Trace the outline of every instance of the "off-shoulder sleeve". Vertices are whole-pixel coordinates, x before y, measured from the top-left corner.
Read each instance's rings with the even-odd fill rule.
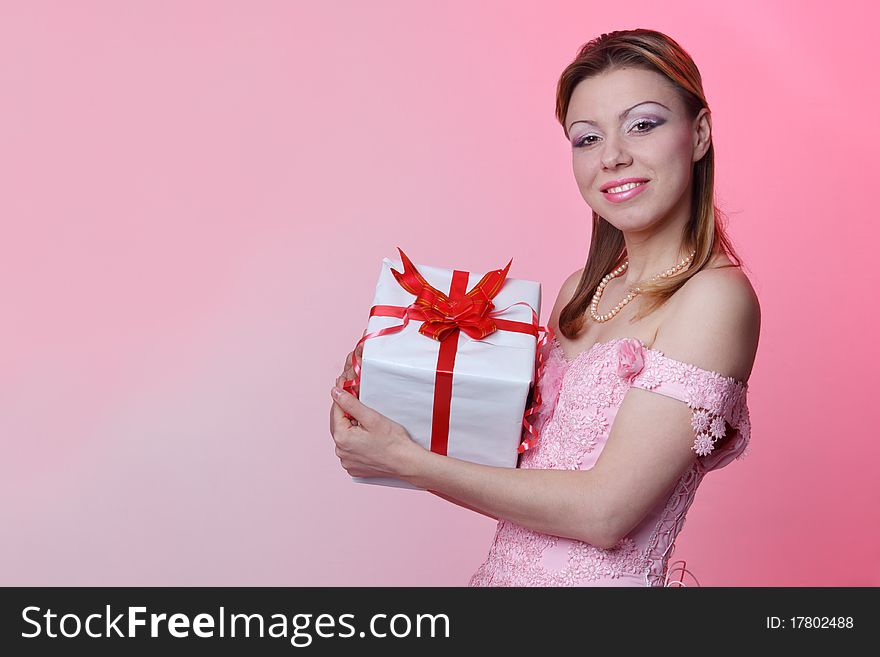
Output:
[[[741,459],[748,455],[751,425],[747,403],[747,384],[730,377],[667,357],[657,350],[642,347],[643,365],[631,378],[632,386],[659,393],[685,402],[692,411],[691,424],[694,435],[693,450],[697,453],[699,466],[706,472],[719,469],[736,459]],[[730,436],[721,447],[715,445],[726,436]]]

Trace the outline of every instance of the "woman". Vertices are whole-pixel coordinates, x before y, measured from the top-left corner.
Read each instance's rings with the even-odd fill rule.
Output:
[[[353,476],[396,476],[500,522],[487,558],[470,580],[471,585],[663,586],[668,580],[668,560],[702,476],[744,455],[750,431],[746,392],[760,334],[760,308],[754,291],[724,233],[713,198],[714,162],[710,115],[697,66],[676,42],[659,32],[644,29],[608,33],[586,44],[559,78],[556,114],[572,147],[573,172],[583,198],[592,209],[593,231],[586,265],[563,283],[547,324],[553,338],[542,347],[546,368],[540,384],[544,405],[537,421],[540,438],[522,456],[517,469],[488,467],[435,454],[412,442],[404,428],[361,404],[352,394],[332,392],[331,429],[342,465]],[[336,386],[352,374],[346,369]]]

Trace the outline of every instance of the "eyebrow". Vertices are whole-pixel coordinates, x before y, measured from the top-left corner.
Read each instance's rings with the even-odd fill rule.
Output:
[[[668,107],[657,101],[649,100],[640,102],[625,110],[618,116],[618,119],[622,119],[626,117],[632,110],[639,106],[643,104],[651,103],[659,105],[670,111]],[[578,120],[569,125],[568,131],[572,126],[578,123],[587,123],[593,125],[598,125],[597,123],[591,120]]]

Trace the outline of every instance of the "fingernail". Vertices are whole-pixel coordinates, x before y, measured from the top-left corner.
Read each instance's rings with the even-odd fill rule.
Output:
[[[338,399],[342,391],[338,388],[335,385],[331,390],[331,394],[334,399]]]

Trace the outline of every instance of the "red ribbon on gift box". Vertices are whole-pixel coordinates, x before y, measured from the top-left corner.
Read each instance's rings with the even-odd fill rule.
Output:
[[[512,258],[505,268],[489,272],[467,293],[466,289],[469,272],[454,270],[448,295],[430,285],[398,246],[404,268],[404,273],[391,269],[392,275],[406,291],[417,297],[409,306],[374,305],[369,316],[384,316],[402,318],[404,323],[363,335],[352,351],[352,363],[356,378],[344,381],[343,389],[357,396],[361,370],[355,356],[356,348],[365,340],[400,331],[412,320],[423,321],[418,332],[440,342],[436,371],[432,420],[431,451],[443,455],[447,453],[453,373],[459,335],[462,331],[475,340],[481,340],[497,330],[513,331],[538,336],[539,330],[545,333],[537,343],[536,372],[533,403],[524,414],[523,425],[531,437],[522,441],[518,448],[519,454],[532,447],[539,436],[528,418],[538,412],[542,402],[538,385],[543,368],[543,356],[541,348],[547,340],[547,328],[538,325],[538,317],[533,308],[524,302],[518,302],[495,312],[492,300],[502,287],[512,262]],[[505,320],[496,316],[519,304],[528,306],[532,312],[532,323]]]

